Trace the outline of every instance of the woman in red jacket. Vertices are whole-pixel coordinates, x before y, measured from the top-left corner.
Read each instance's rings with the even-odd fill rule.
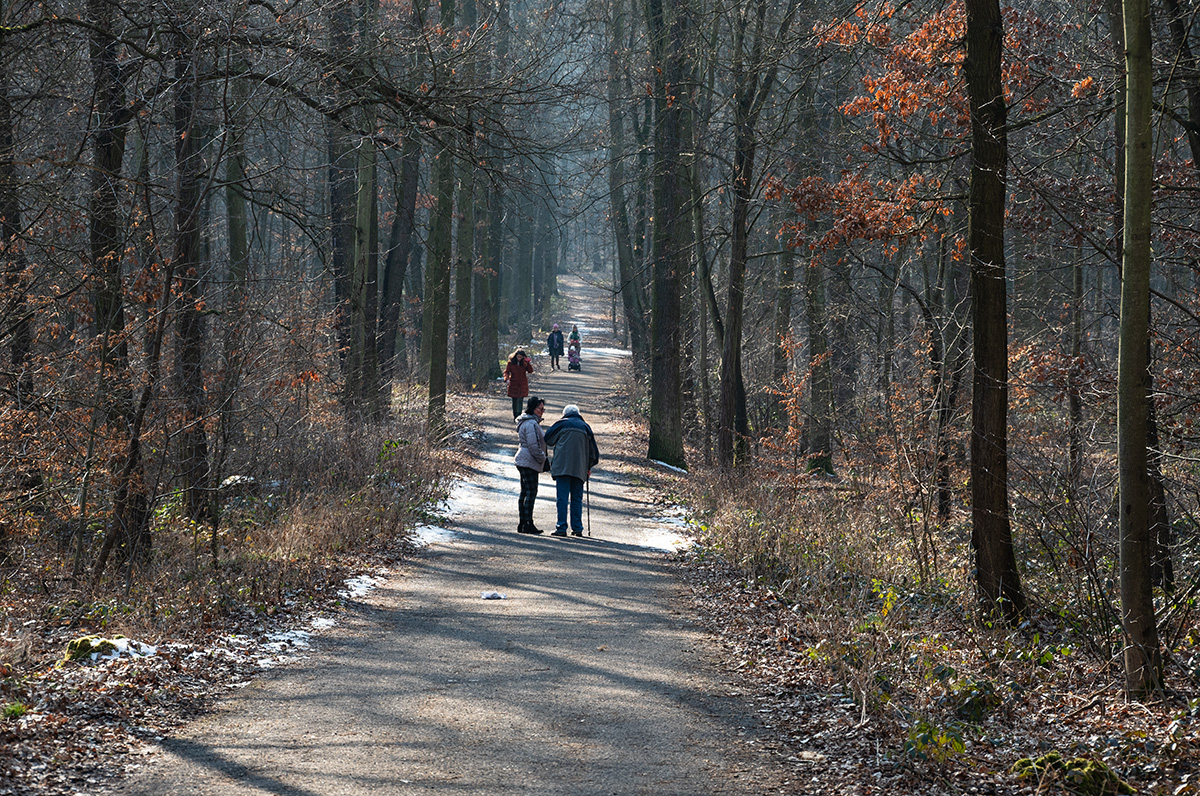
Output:
[[[531,361],[524,350],[517,350],[509,359],[504,372],[504,379],[507,384],[507,394],[512,400],[512,408],[514,420],[522,414],[523,399],[529,395],[529,389],[528,374],[534,373]]]

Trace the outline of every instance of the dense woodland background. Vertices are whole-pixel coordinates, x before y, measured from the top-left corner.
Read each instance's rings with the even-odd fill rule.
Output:
[[[300,543],[338,548],[352,527],[402,525],[439,487],[422,466],[447,437],[446,391],[486,388],[513,347],[539,340],[556,317],[558,276],[569,271],[610,289],[613,326],[629,345],[653,459],[693,469],[709,541],[778,595],[805,600],[816,587],[875,611],[904,595],[939,595],[989,623],[1047,621],[1098,662],[1118,661],[1131,696],[1194,689],[1200,633],[1196,628],[1200,348],[1200,67],[1194,6],[1176,1],[1037,2],[1002,8],[989,0],[843,3],[687,0],[212,2],[4,2],[0,6],[0,440],[0,556],[10,590],[36,572],[47,591],[91,590],[83,607],[152,592],[168,560],[188,590],[175,609],[209,619],[239,600],[281,591]]]

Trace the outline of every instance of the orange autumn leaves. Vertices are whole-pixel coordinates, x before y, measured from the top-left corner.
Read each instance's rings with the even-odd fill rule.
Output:
[[[841,105],[843,114],[867,128],[859,154],[850,154],[838,178],[808,177],[783,185],[777,184],[772,196],[786,198],[803,218],[823,220],[821,235],[802,234],[803,222],[789,230],[815,253],[856,240],[893,240],[917,234],[940,216],[953,212],[943,182],[962,172],[954,164],[969,152],[970,123],[961,67],[964,55],[965,14],[963,2],[955,0],[932,14],[918,17],[912,5],[888,1],[859,4],[851,16],[817,25],[818,46],[852,51],[865,68],[860,79],[862,91]],[[1004,9],[1005,33],[1004,83],[1011,121],[1029,119],[1067,103],[1093,98],[1102,85],[1069,56],[1076,25],[1011,8]],[[883,157],[901,166],[886,167],[887,177],[879,177],[874,165]]]

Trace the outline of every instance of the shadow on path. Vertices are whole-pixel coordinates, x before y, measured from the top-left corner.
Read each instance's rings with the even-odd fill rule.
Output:
[[[776,792],[785,777],[767,755],[755,750],[753,713],[723,690],[703,658],[705,639],[670,609],[679,586],[663,567],[662,551],[650,547],[653,496],[601,461],[591,485],[590,539],[516,535],[517,472],[511,460],[516,438],[508,399],[497,397],[481,420],[487,442],[452,501],[457,513],[446,523],[456,536],[430,546],[352,611],[305,663],[277,672],[230,698],[218,711],[164,744],[161,757],[127,783],[128,794],[264,794],[306,796],[344,794],[608,795],[651,794],[662,796]],[[596,431],[601,453],[615,448],[620,425],[600,411],[625,360],[613,349],[588,353],[586,336],[583,373],[549,372],[536,361],[532,389],[550,404],[545,423],[552,423],[566,403],[577,403]],[[534,516],[539,527],[553,527],[553,482],[545,476]],[[503,592],[504,600],[482,600],[482,592]]]

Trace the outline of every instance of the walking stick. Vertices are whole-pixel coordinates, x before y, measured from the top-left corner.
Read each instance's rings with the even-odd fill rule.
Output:
[[[587,509],[587,532],[589,537],[591,537],[590,524],[590,473],[589,478],[585,480],[585,493],[587,497],[586,501]]]

